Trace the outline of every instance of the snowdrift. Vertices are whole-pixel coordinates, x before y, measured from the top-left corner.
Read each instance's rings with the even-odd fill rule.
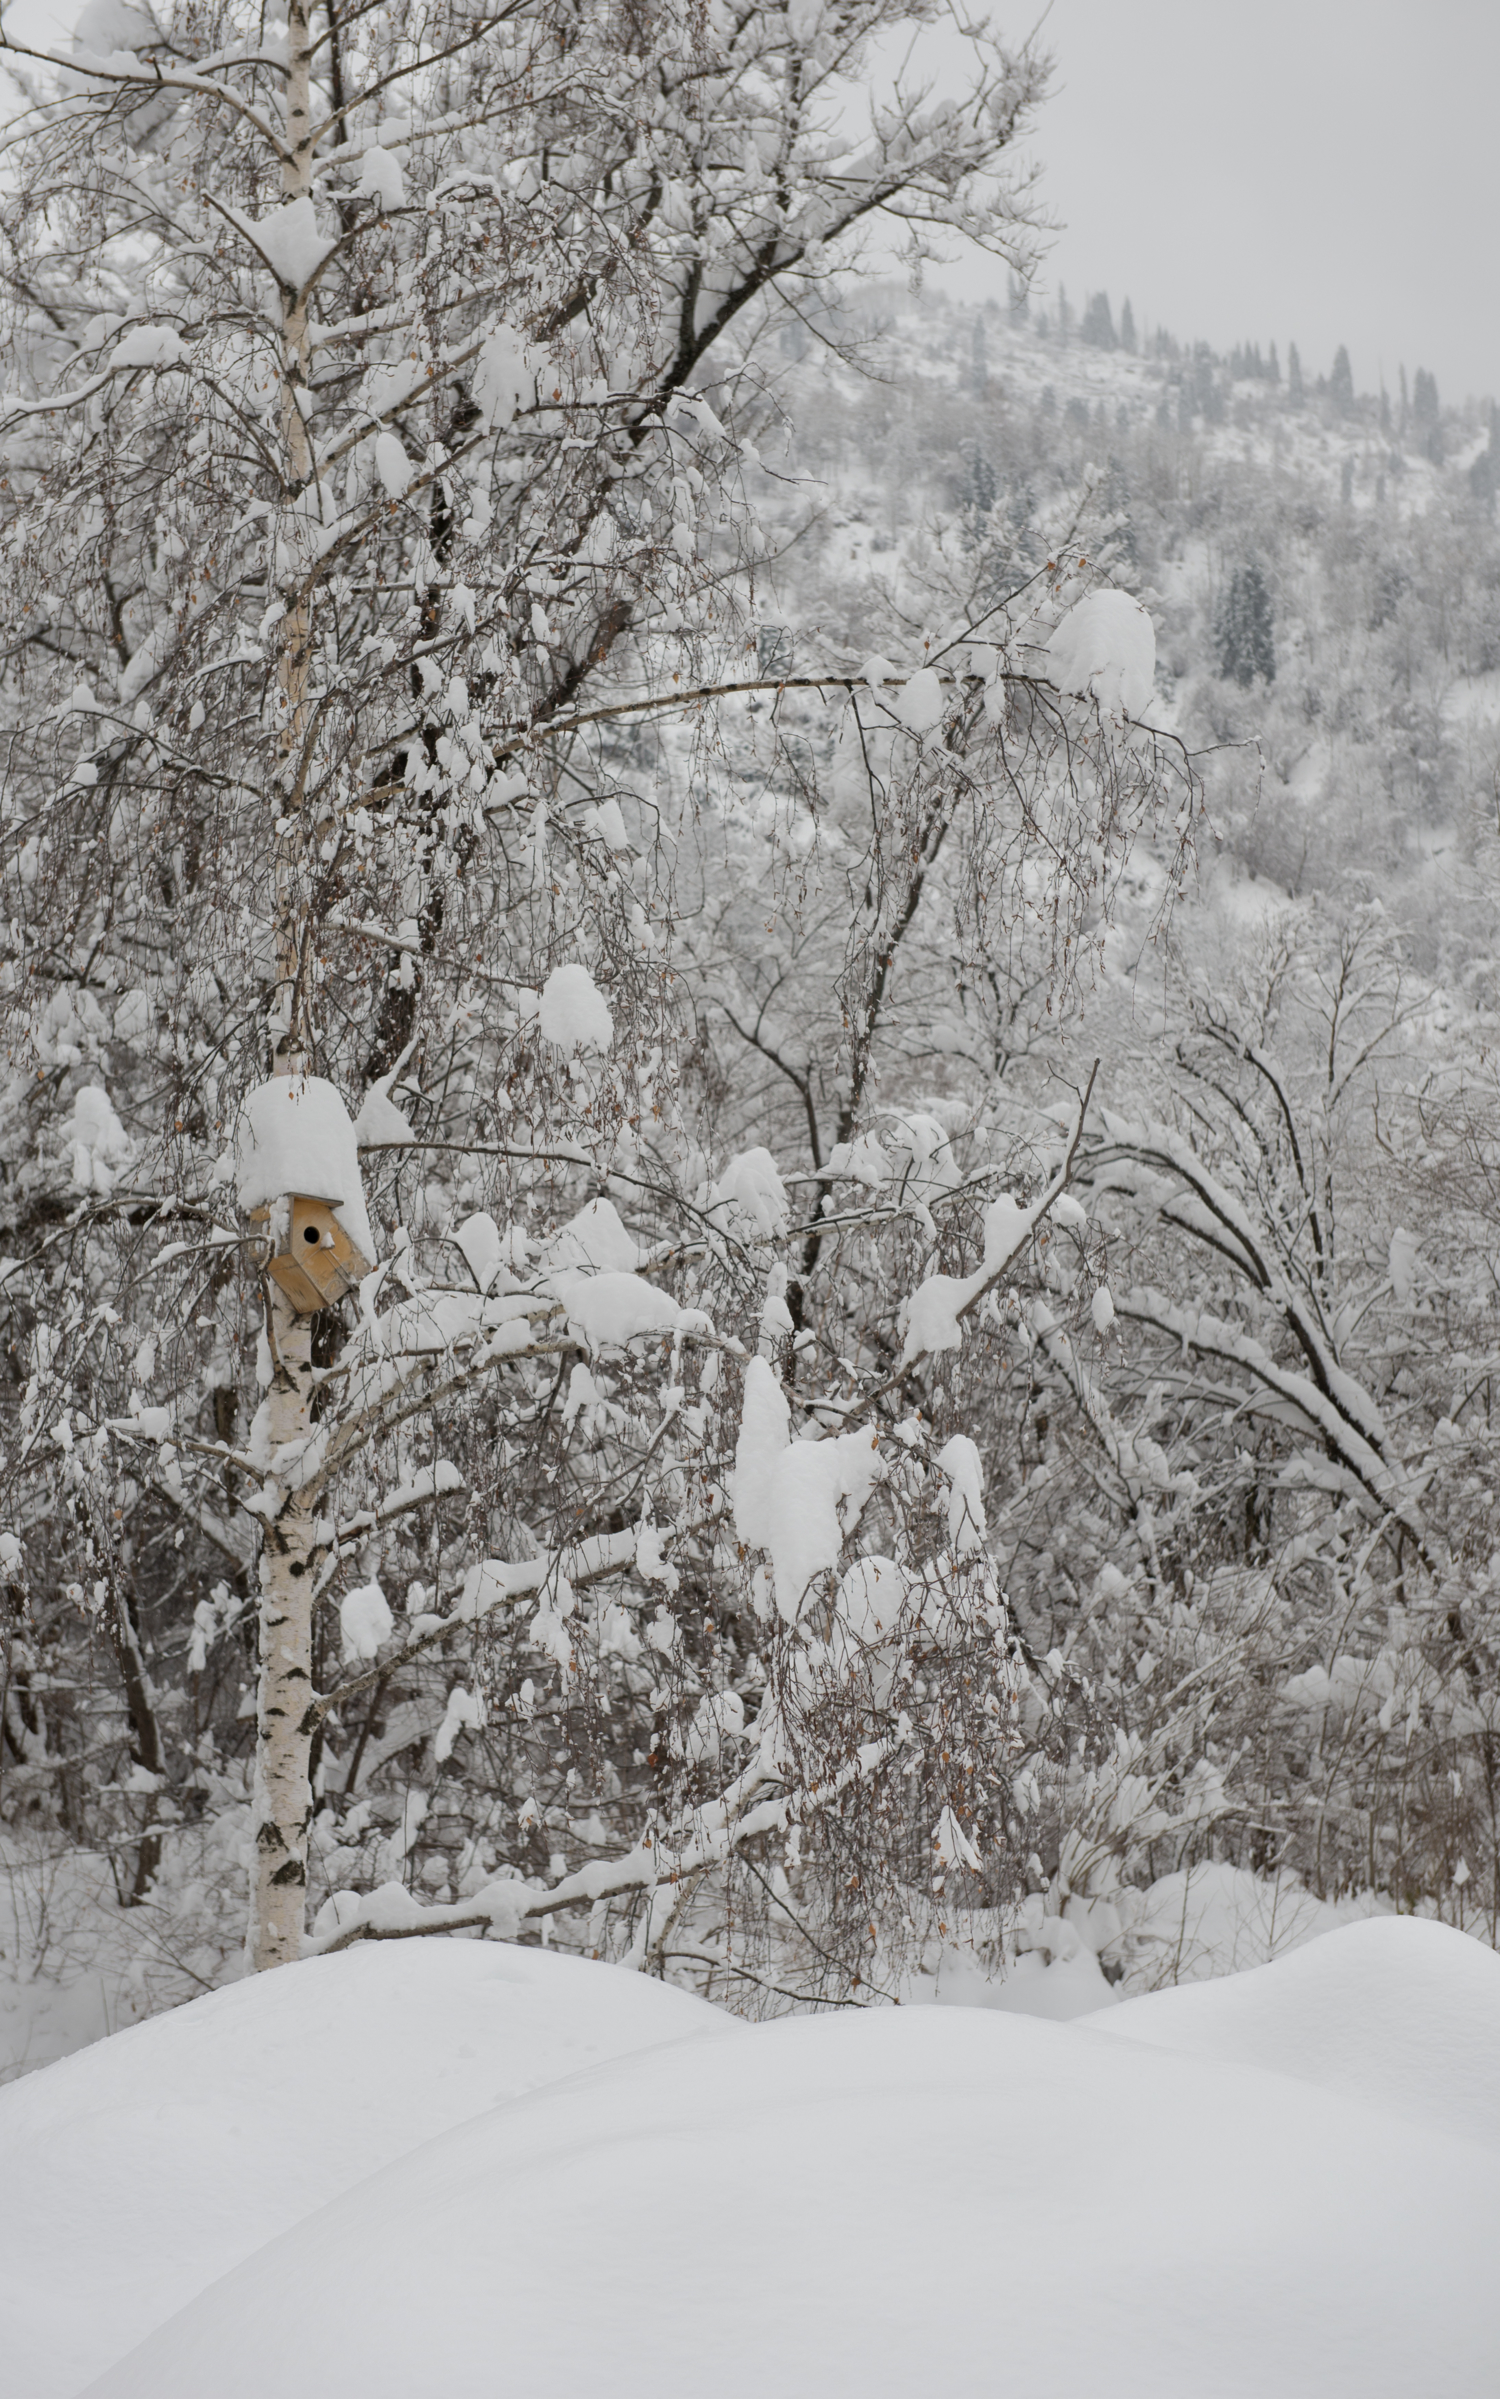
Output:
[[[440,2133],[543,2083],[634,2048],[734,2023],[688,1994],[622,1971],[531,1948],[428,1939],[367,1947],[234,1985],[121,2033],[0,2091],[0,2388],[8,2399],[67,2399],[217,2276],[366,2176]]]
[[[1442,1926],[1413,1918],[1385,1918],[1349,1926],[1267,1966],[1126,2001],[1087,2021],[1108,2034],[1196,2056],[1269,2069],[1310,2081],[1420,2124],[1500,2146],[1500,1955]]]
[[[0,2094],[0,2357],[17,2398],[262,2399],[269,2356],[278,2399],[637,2395],[761,2399],[766,2391],[899,2399],[926,2388],[1005,2393],[1082,2384],[1133,2399],[1482,2399],[1500,2388],[1500,2322],[1487,2295],[1500,2219],[1500,1958],[1454,1931],[1380,1918],[1331,1933],[1271,1966],[1060,2024],[986,2008],[912,2007],[744,2025],[684,1995],[606,1967],[502,1944],[410,1943],[358,1951],[243,1984],[113,2039]]]

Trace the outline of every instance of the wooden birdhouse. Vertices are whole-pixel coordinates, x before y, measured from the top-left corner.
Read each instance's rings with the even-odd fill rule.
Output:
[[[317,1077],[290,1075],[260,1086],[245,1102],[235,1136],[239,1199],[251,1223],[267,1228],[265,1270],[298,1314],[311,1314],[336,1304],[372,1271],[371,1240],[360,1178],[356,1137],[344,1103],[334,1087]]]
[[[283,1246],[275,1246],[265,1268],[300,1313],[310,1313],[334,1305],[371,1271],[371,1262],[358,1250],[327,1201],[314,1196],[290,1194],[290,1229]]]

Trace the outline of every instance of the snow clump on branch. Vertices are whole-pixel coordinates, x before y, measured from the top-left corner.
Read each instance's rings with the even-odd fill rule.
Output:
[[[733,1482],[734,1525],[742,1541],[770,1552],[777,1608],[785,1623],[795,1623],[813,1578],[837,1565],[843,1541],[884,1472],[876,1436],[864,1430],[820,1441],[791,1441],[789,1405],[767,1361],[755,1358],[747,1367],[742,1418]]]
[[[375,1658],[384,1642],[390,1638],[393,1628],[392,1611],[379,1584],[373,1581],[347,1592],[340,1604],[340,1627],[345,1654],[366,1660]]]
[[[553,969],[540,995],[538,1021],[542,1036],[557,1048],[570,1053],[582,1049],[608,1051],[614,1036],[613,1016],[586,966],[572,961]]]
[[[1105,715],[1140,717],[1151,701],[1155,674],[1155,632],[1149,615],[1141,603],[1125,593],[1108,589],[1092,592],[1069,609],[1048,639],[1047,654],[1053,679],[1062,692],[1095,699]]]
[[[362,1188],[355,1129],[339,1091],[326,1079],[310,1075],[278,1076],[254,1089],[243,1103],[235,1135],[238,1204],[243,1212],[272,1205],[292,1194],[319,1199],[330,1206],[360,1254],[369,1259],[376,1252]]]

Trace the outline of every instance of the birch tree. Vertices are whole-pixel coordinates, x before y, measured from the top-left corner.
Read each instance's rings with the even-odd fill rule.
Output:
[[[814,671],[885,750],[875,880],[848,971],[865,995],[837,1140],[801,1192],[760,1142],[713,1160],[683,1105],[671,834],[631,728],[661,714],[702,789],[725,754],[716,709],[785,680],[756,667],[752,418],[765,339],[873,225],[921,256],[942,233],[1027,256],[1026,190],[1006,155],[1043,83],[1039,61],[975,34],[968,96],[935,104],[901,83],[861,108],[859,80],[885,36],[926,16],[891,4],[730,11],[477,7],[145,11],[97,0],[67,62],[14,53],[34,87],[9,153],[6,511],[9,1302],[25,1373],[8,1461],[22,1612],[57,1592],[116,1657],[129,1724],[82,1720],[71,1751],[33,1740],[24,1770],[86,1796],[124,1739],[135,1901],[153,1902],[167,1828],[248,1802],[253,1964],[299,1954],[313,1851],[333,1884],[320,1938],[407,1929],[411,1805],[379,1845],[371,1899],[355,1793],[384,1694],[450,1660],[434,1761],[493,1722],[554,1799],[524,1806],[497,1879],[471,1836],[423,1924],[519,1922],[588,1904],[596,1943],[659,1962],[702,1879],[773,1831],[868,1822],[877,1789],[901,1789],[898,1874],[925,1890],[1002,1843],[1019,1656],[989,1562],[972,1448],[931,1439],[913,1374],[1026,1256],[1072,1175],[1082,1115],[1008,1196],[1009,1155],[874,1175],[861,1136],[862,1057],[900,916],[960,815],[1005,854],[1002,887],[1046,923],[1059,978],[1143,820],[1188,840],[1192,790],[1089,663],[1037,651],[1088,588],[1066,560],[1003,625],[954,624],[933,656]],[[836,1305],[814,1358],[786,1304],[788,1273],[864,1239],[890,1247],[883,1325]],[[331,1205],[363,1276],[337,1305],[300,1307],[276,1273],[297,1192]],[[978,1259],[964,1277],[924,1274],[908,1235],[960,1204]],[[525,1849],[544,1814],[588,1822],[586,1863],[538,1868]],[[860,1522],[873,1500],[894,1559],[884,1597]],[[914,1653],[968,1663],[901,1704]],[[171,1645],[150,1639],[152,1610],[192,1629],[163,1686]],[[255,1721],[253,1782],[236,1785],[235,1723]],[[254,1703],[235,1690],[253,1610]]]

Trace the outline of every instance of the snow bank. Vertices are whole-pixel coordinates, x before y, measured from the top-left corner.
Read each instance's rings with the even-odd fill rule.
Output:
[[[1489,2293],[1500,2217],[1500,2154],[1258,2063],[1179,2053],[1106,2030],[980,2010],[920,2008],[785,2019],[717,2039],[686,2039],[620,2059],[473,2118],[368,2178],[208,2289],[95,2386],[100,2399],[262,2399],[272,2338],[278,2393],[491,2399],[494,2392],[759,2399],[768,2391],[901,2399],[913,2391],[1106,2390],[1120,2399],[1486,2399],[1500,2384],[1500,2324]],[[1430,2040],[1468,1969],[1441,1970],[1410,2038]],[[42,2270],[78,2291],[71,2241]],[[137,2188],[130,2221],[150,2225]]]
[[[1123,592],[1098,589],[1070,608],[1049,637],[1047,650],[1051,675],[1060,691],[1095,698],[1105,714],[1140,718],[1152,699],[1155,673],[1155,634],[1150,616],[1139,602]]]
[[[320,1076],[278,1076],[258,1086],[244,1101],[236,1127],[235,1146],[238,1203],[242,1211],[270,1205],[291,1193],[319,1199],[331,1205],[352,1242],[367,1261],[375,1258],[375,1246],[363,1195],[356,1131],[338,1089]]]
[[[1127,2000],[1099,2020],[1101,2031],[1186,2054],[1266,2068],[1301,2078],[1417,2122],[1500,2146],[1500,1955],[1450,1927],[1406,1917],[1381,1917],[1331,1932],[1269,1966]]]
[[[1080,1943],[1068,1955],[1051,1955],[1039,1946],[1014,1958],[1003,1976],[987,1975],[972,1952],[953,1948],[944,1952],[929,1991],[910,1986],[905,1996],[919,2002],[930,1997],[937,2005],[979,2007],[1062,2023],[1088,2017],[1112,2007],[1116,1997],[1093,1950]]]
[[[0,2092],[0,2384],[13,2399],[67,2399],[217,2276],[357,2182],[434,2135],[549,2081],[632,2049],[697,2031],[734,2031],[733,2021],[686,1994],[646,1978],[554,1953],[448,1939],[374,1945],[243,1982],[123,2033]],[[330,2393],[354,2387],[335,2374]]]
[[[147,2013],[155,1993],[131,1989],[120,1956],[118,1895],[109,1857],[75,1848],[60,1858],[39,1845],[40,1855],[5,1829],[0,1829],[0,2088],[98,2040]],[[67,1925],[66,1946],[61,1955],[51,1936],[54,1924]]]
[[[1263,1966],[1312,1940],[1377,1910],[1373,1900],[1322,1901],[1291,1875],[1264,1877],[1221,1861],[1210,1861],[1160,1877],[1137,1896],[1116,1893],[1130,1918],[1123,1953],[1127,1969],[1125,1990],[1132,1995]]]

